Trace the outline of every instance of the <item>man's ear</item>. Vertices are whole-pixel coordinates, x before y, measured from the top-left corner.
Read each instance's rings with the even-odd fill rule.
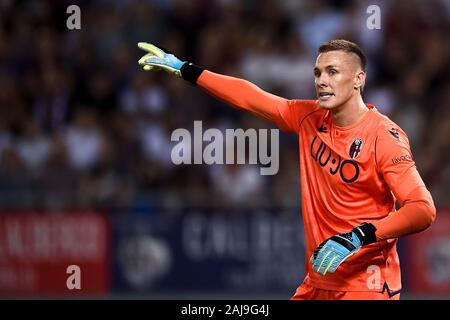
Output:
[[[364,71],[360,71],[355,75],[354,82],[354,88],[356,89],[360,89],[361,94],[363,92],[364,84],[365,86],[366,75]]]

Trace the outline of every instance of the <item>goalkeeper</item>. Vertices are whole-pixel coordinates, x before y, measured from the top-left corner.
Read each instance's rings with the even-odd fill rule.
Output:
[[[376,107],[363,101],[362,94],[366,77],[366,57],[357,44],[344,40],[333,40],[320,46],[314,69],[317,100],[289,100],[267,93],[248,81],[214,73],[188,62],[183,61],[149,43],[139,43],[138,47],[148,52],[138,62],[145,70],[154,71],[163,70],[197,85],[210,94],[237,108],[245,110],[274,123],[282,130],[296,134],[299,138],[302,208],[307,257],[305,278],[291,299],[399,299],[401,287],[400,263],[396,248],[397,238],[425,230],[435,220],[436,212],[432,198],[417,170],[405,132],[396,124],[378,111]],[[401,205],[400,210],[395,209],[396,199]]]

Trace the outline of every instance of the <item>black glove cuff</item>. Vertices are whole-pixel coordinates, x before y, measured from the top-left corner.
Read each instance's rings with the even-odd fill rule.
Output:
[[[364,223],[354,228],[353,231],[357,236],[363,245],[366,245],[371,243],[376,242],[376,234],[375,236],[376,229],[374,225],[370,223]]]
[[[197,84],[197,80],[201,74],[204,70],[204,69],[192,63],[188,62],[184,63],[180,70],[183,79],[190,82],[191,84],[195,85]]]

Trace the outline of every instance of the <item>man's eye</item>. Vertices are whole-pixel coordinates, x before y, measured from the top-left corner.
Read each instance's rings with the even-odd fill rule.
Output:
[[[333,75],[337,73],[338,72],[334,69],[332,69],[329,71],[330,75]]]

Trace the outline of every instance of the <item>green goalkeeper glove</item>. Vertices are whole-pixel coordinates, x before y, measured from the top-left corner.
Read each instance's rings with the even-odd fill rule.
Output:
[[[143,66],[143,69],[147,71],[158,71],[163,70],[178,77],[181,77],[181,68],[186,62],[179,59],[174,55],[166,52],[150,43],[143,42],[139,42],[138,45],[139,48],[148,52],[138,61],[139,65]]]
[[[376,237],[375,233],[376,229],[371,223],[364,223],[356,227],[350,232],[337,235],[331,237],[322,242],[314,251],[310,259],[314,271],[324,276],[327,272],[332,273],[347,259],[359,251],[362,246],[372,243],[376,241]]]
[[[178,77],[181,77],[188,81],[195,86],[198,78],[204,70],[204,69],[192,63],[180,60],[173,54],[169,52],[166,52],[152,44],[144,42],[139,42],[138,45],[139,48],[148,52],[138,61],[139,65],[143,66],[143,69],[147,71],[158,71],[163,70]]]

